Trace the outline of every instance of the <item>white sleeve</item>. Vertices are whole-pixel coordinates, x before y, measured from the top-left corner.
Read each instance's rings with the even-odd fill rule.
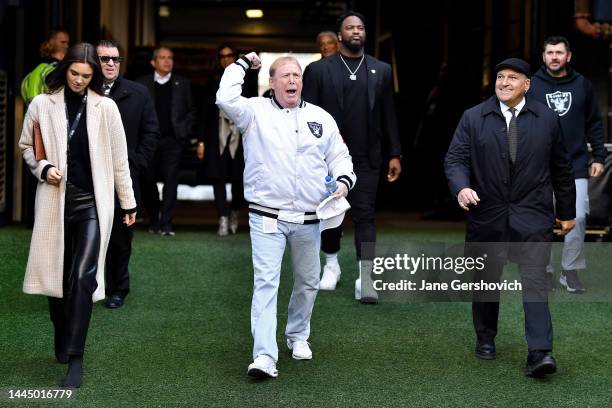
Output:
[[[353,170],[353,163],[347,147],[340,134],[336,124],[333,122],[332,130],[331,132],[325,157],[331,175],[337,182],[341,182],[345,184],[350,191],[356,183],[356,176]]]
[[[216,103],[221,110],[236,124],[240,132],[244,134],[253,120],[254,114],[252,109],[248,103],[247,98],[241,96],[244,79],[247,68],[237,63],[233,63],[226,68],[221,79],[219,88],[216,97]]]

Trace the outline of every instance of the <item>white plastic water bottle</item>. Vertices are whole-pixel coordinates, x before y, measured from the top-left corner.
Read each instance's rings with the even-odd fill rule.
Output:
[[[325,178],[325,185],[327,193],[327,197],[333,194],[336,190],[337,186],[336,185],[336,180],[332,179],[333,178],[329,175],[328,174]]]

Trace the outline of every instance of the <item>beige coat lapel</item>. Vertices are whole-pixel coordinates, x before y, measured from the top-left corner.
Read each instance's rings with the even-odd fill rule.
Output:
[[[66,111],[63,88],[58,92],[50,95],[51,107],[49,114],[51,121],[54,137],[43,138],[43,142],[45,146],[53,145],[53,149],[47,149],[48,159],[51,163],[55,164],[61,171],[65,171],[67,167],[67,159],[66,155],[67,149],[67,134]]]
[[[96,161],[96,155],[99,141],[96,136],[99,136],[101,116],[100,102],[103,97],[88,89],[87,118],[87,127],[90,156],[92,164]]]

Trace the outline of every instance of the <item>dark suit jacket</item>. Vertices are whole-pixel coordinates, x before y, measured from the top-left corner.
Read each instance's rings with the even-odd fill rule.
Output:
[[[117,104],[122,120],[126,136],[130,171],[137,202],[140,203],[139,176],[145,172],[153,158],[159,138],[159,127],[153,102],[146,88],[140,84],[120,77],[114,83],[109,96]]]
[[[370,146],[369,153],[369,160],[371,165],[376,168],[380,167],[383,157],[383,145],[385,146],[389,157],[396,157],[401,155],[401,147],[393,98],[391,66],[366,54],[364,63],[367,71],[369,113],[367,134]],[[310,64],[306,69],[303,76],[303,90],[302,95],[305,100],[318,106],[330,113],[337,123],[339,128],[342,129],[342,111],[350,106],[350,101],[343,101],[343,76],[347,72],[336,69],[337,64],[342,64],[339,52],[332,56]],[[342,135],[347,139],[351,137],[350,135]]]
[[[173,85],[171,107],[171,121],[176,139],[185,143],[194,133],[194,128],[196,112],[192,99],[191,81],[173,72],[170,80]],[[155,102],[154,74],[141,77],[136,81],[146,86]]]
[[[556,198],[556,208],[557,218],[564,220],[574,219],[576,197],[574,180],[568,155],[561,140],[558,116],[546,106],[529,97],[517,118],[518,138],[517,155],[514,165],[510,164],[507,134],[507,125],[495,95],[486,101],[465,111],[455,132],[445,160],[445,169],[451,192],[455,196],[463,188],[468,187],[476,191],[481,201],[468,212],[466,240],[472,242],[548,242],[552,240],[555,211],[553,203],[553,191]]]
[[[146,88],[141,84],[122,78],[118,78],[111,89],[110,98],[114,100],[118,107],[121,115],[126,135],[128,150],[128,156],[130,163],[130,168],[142,173],[146,170],[153,157],[159,137],[159,128],[157,118],[153,101]]]

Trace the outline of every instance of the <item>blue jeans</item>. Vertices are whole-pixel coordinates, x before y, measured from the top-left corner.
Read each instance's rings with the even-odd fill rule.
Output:
[[[564,243],[562,259],[562,268],[565,270],[581,270],[586,269],[586,263],[584,251],[584,244],[586,228],[586,217],[589,212],[588,178],[575,179],[576,193],[576,222],[575,226],[564,238]]]
[[[561,264],[563,270],[582,270],[586,269],[586,262],[584,250],[584,244],[586,229],[586,218],[589,212],[588,179],[584,178],[575,179],[576,193],[576,222],[575,226],[564,238],[564,243]],[[551,260],[547,268],[548,273],[552,273],[554,269],[552,265],[552,252],[551,254]]]
[[[253,359],[260,355],[266,355],[278,361],[278,347],[276,341],[277,311],[277,298],[281,272],[281,265],[287,242],[291,253],[294,282],[288,309],[288,319],[285,334],[290,341],[307,340],[310,333],[310,320],[319,285],[320,276],[320,260],[319,256],[320,234],[318,224],[300,224],[278,221],[278,232],[263,233],[263,216],[249,212],[249,219],[254,275],[254,286],[251,313],[251,329],[254,340]]]

